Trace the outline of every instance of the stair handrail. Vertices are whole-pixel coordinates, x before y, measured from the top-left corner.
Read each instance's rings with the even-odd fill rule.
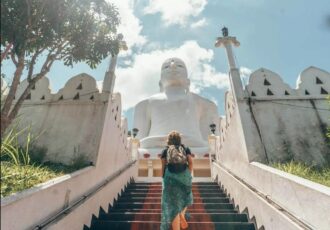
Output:
[[[41,223],[32,228],[34,230],[38,230],[43,229],[55,221],[56,221],[64,216],[69,214],[75,208],[81,204],[87,199],[91,197],[106,186],[108,184],[119,176],[124,172],[134,165],[137,161],[138,160],[132,160],[124,166],[111,175],[97,186],[94,187],[91,191],[86,194],[79,197],[76,201],[71,204],[70,204],[65,208],[61,210]]]
[[[252,185],[234,173],[224,165],[219,162],[213,162],[213,166],[214,165],[221,168],[237,180],[244,185],[252,192],[265,201],[270,205],[283,214],[298,225],[304,229],[309,230],[313,230],[314,228],[303,220],[293,214],[288,210],[276,202],[269,196],[260,191]]]

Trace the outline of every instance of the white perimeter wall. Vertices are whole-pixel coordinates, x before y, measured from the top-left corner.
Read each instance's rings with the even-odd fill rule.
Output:
[[[73,149],[76,144],[74,141],[78,140],[82,149],[89,144],[84,143],[86,137],[97,136],[94,142],[95,159],[95,166],[91,166],[71,174],[58,178],[24,191],[5,198],[1,200],[1,229],[7,230],[24,229],[29,229],[33,227],[47,219],[74,202],[101,183],[114,173],[129,163],[132,159],[127,138],[127,124],[126,119],[121,119],[121,99],[119,94],[114,94],[102,107],[100,112],[97,106],[95,106],[89,117],[84,117],[84,122],[98,123],[98,128],[94,127],[92,131],[88,130],[89,124],[81,125],[81,115],[79,111],[84,112],[88,111],[92,106],[92,102],[86,102],[87,106],[83,105],[75,107],[71,110],[72,105],[67,107],[63,105],[42,105],[49,106],[54,109],[57,116],[68,114],[76,109],[75,117],[76,121],[71,117],[61,118],[62,119],[72,120],[73,124],[68,127],[63,127],[56,120],[48,118],[45,107],[43,110],[44,114],[31,113],[28,115],[35,119],[39,118],[49,122],[54,121],[50,132],[48,130],[48,137],[59,144],[58,148],[53,144],[48,153],[58,152],[60,147],[64,145],[69,145]],[[137,177],[137,168],[135,165],[134,168],[127,171],[116,181],[105,188],[109,193],[104,194],[99,198],[94,198],[88,202],[90,209],[79,209],[79,216],[71,219],[75,221],[70,224],[70,229],[82,229],[84,224],[89,225],[92,216],[101,205],[104,207],[107,202],[112,203],[114,199],[131,177]],[[61,154],[59,160],[62,158],[69,159],[68,155],[74,153],[69,151]],[[59,223],[69,224],[67,218]],[[61,129],[65,129],[71,136],[61,131]],[[96,112],[99,116],[98,118],[93,116]],[[56,107],[64,110],[56,111]],[[77,215],[77,210],[75,210],[74,215]],[[45,123],[43,127],[48,127]],[[108,191],[111,187],[111,193]],[[46,144],[49,142],[41,143]]]
[[[246,98],[235,103],[230,92],[226,93],[226,100],[225,104],[226,116],[220,118],[220,135],[217,139],[216,158],[217,163],[247,183],[273,200],[303,222],[318,229],[326,229],[330,224],[324,213],[329,213],[330,193],[329,188],[288,174],[256,162],[264,163],[294,159],[317,165],[325,164],[330,153],[329,148],[326,144],[324,128],[330,125],[330,109],[326,99],[329,95],[324,92],[330,92],[330,74],[313,66],[302,72],[298,79],[297,89],[292,89],[284,83],[280,77],[274,73],[265,69],[261,69],[251,74],[250,80],[245,92]],[[244,195],[231,190],[233,197],[242,210],[248,208],[253,216],[255,215],[259,228],[262,224],[267,229],[276,229],[275,225],[269,225],[269,220],[264,219],[254,210],[257,206],[246,207]],[[236,188],[228,179],[221,180],[225,173],[213,165],[214,176],[218,175],[225,188]]]
[[[35,136],[39,136],[36,141],[35,145],[48,148],[45,160],[70,164],[77,158],[83,154],[89,162],[95,164],[99,147],[101,135],[105,119],[111,119],[116,125],[116,129],[123,134],[121,142],[125,142],[127,134],[127,123],[122,123],[121,110],[120,95],[114,95],[112,96],[108,93],[100,93],[96,86],[96,80],[87,74],[80,74],[68,80],[64,87],[54,94],[51,93],[49,87],[49,81],[46,77],[37,82],[28,99],[26,99],[19,113],[18,119],[13,123],[19,122],[21,128],[23,128],[31,126],[32,132]],[[16,100],[20,96],[27,84],[25,79],[20,85],[16,96]],[[108,118],[104,117],[110,104],[110,114]],[[107,141],[113,140],[114,135],[111,135]]]

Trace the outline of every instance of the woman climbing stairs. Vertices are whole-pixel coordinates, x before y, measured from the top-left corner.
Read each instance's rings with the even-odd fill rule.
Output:
[[[108,214],[101,208],[98,219],[93,215],[90,229],[85,226],[83,230],[103,230],[107,229],[116,230],[156,230],[160,229],[161,209],[161,199],[162,187],[161,183],[144,183],[140,182],[129,184],[123,193],[113,205],[109,207]],[[249,222],[246,214],[239,214],[238,211],[231,202],[228,197],[220,188],[216,183],[210,182],[195,182],[192,189],[195,203],[186,210],[190,214],[188,230],[255,230],[254,224]]]

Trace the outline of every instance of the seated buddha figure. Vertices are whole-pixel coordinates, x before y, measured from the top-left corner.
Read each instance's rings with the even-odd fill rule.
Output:
[[[160,89],[160,93],[154,95],[140,102],[135,106],[133,127],[139,129],[137,137],[140,141],[140,146],[139,153],[141,158],[146,153],[152,158],[156,158],[166,143],[168,133],[174,130],[178,131],[181,135],[182,143],[190,148],[196,157],[201,157],[208,152],[208,136],[210,133],[209,124],[218,124],[218,112],[215,103],[196,94],[189,91],[190,81],[188,78],[186,65],[180,58],[170,58],[163,63],[161,69],[161,78],[159,83]]]

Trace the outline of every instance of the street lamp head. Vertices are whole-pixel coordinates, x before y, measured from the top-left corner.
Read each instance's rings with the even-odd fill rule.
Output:
[[[212,133],[215,134],[216,128],[216,124],[212,123],[213,124],[209,124],[211,125],[209,126]]]
[[[137,128],[133,128],[132,130],[133,134],[133,138],[135,138],[137,135],[139,130]]]
[[[228,37],[229,34],[228,29],[227,27],[223,27],[222,30],[223,37]]]

